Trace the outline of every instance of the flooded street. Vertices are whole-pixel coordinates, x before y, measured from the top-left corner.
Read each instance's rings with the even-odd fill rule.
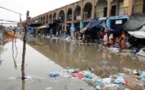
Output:
[[[124,72],[124,69],[131,69],[144,70],[145,63],[145,59],[144,58],[140,59],[137,59],[140,57],[134,56],[129,55],[131,54],[117,55],[119,54],[110,53],[105,49],[95,44],[96,45],[91,45],[89,44],[85,45],[77,44],[74,42],[69,43],[63,40],[59,39],[49,39],[37,37],[36,36],[35,41],[28,41],[28,44],[26,50],[25,75],[26,73],[27,80],[21,80],[21,73],[22,51],[23,43],[21,40],[17,39],[16,40],[10,41],[3,46],[1,44],[1,50],[0,73],[1,71],[0,78],[0,89],[3,90],[96,90],[95,88],[86,83],[81,80],[61,77],[53,78],[49,77],[47,73],[60,70],[62,70],[65,68],[77,68],[80,70],[84,70],[91,69],[93,73],[100,76],[105,77],[109,76],[111,74],[115,74]]]
[[[1,53],[1,57],[0,72],[1,72],[0,77],[0,89],[3,90],[52,90],[51,87],[54,90],[80,90],[80,88],[83,88],[87,90],[96,90],[92,88],[87,84],[82,81],[78,80],[74,80],[67,78],[60,77],[58,78],[51,78],[48,76],[48,72],[61,70],[64,68],[59,65],[55,63],[48,58],[46,57],[29,46],[27,46],[26,53],[26,62],[25,73],[28,80],[21,80],[21,71],[22,53],[22,48],[23,44],[21,40],[17,39],[16,41],[10,41],[3,46],[0,47],[4,49],[3,50]],[[83,83],[79,85],[78,85],[79,83]]]
[[[120,73],[124,71],[124,68],[135,69],[140,70],[144,70],[145,63],[145,59],[140,59],[140,56],[131,55],[129,51],[127,52],[129,53],[123,53],[120,55],[113,53],[108,52],[107,50],[99,45],[96,44],[94,45],[89,44],[85,45],[78,44],[74,42],[71,42],[69,43],[64,40],[58,39],[51,40],[53,39],[48,39],[36,38],[36,40],[35,44],[29,43],[29,45],[30,45],[38,51],[55,62],[56,63],[64,68],[70,67],[71,68],[78,68],[81,70],[85,70],[89,68],[93,68],[94,69],[94,73],[98,75],[101,75],[107,72],[109,74]]]

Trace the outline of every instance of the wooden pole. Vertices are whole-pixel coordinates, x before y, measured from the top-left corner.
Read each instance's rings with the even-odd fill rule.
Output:
[[[26,46],[26,42],[27,32],[27,28],[29,15],[29,11],[27,11],[26,17],[27,15],[26,20],[26,25],[24,27],[24,32],[23,43],[23,47],[22,60],[21,70],[22,74],[22,79],[23,81],[26,77],[25,76],[25,60]]]

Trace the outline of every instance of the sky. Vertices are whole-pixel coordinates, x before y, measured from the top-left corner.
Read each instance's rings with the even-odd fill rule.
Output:
[[[29,9],[30,15],[30,17],[34,17],[36,16],[44,13],[55,9],[69,4],[80,0],[0,0],[0,7],[3,7],[17,12],[22,14],[22,21],[26,19],[26,13]],[[5,10],[1,8],[0,9],[0,20],[2,19],[4,20],[19,21],[20,21],[20,17],[19,16],[21,15]],[[8,22],[1,21],[0,22],[1,23],[6,23]]]

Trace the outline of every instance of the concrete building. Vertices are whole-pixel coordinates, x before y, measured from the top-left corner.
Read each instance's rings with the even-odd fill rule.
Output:
[[[72,4],[67,5],[63,7],[58,8],[52,11],[47,12],[43,14],[37,16],[33,18],[33,21],[35,21],[37,20],[43,24],[43,25],[53,23],[55,19],[56,20],[61,19],[63,23],[62,24],[64,30],[65,30],[67,25],[73,22],[76,24],[80,22],[80,21],[86,23],[84,22],[88,22],[92,19],[98,17],[107,17],[111,16],[126,15],[131,15],[133,13],[144,13],[145,11],[145,0],[80,0],[80,1],[72,3]]]

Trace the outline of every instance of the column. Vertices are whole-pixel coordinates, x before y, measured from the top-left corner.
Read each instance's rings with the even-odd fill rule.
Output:
[[[111,11],[111,1],[113,0],[107,0],[108,4],[107,5],[107,17],[110,17]]]
[[[120,13],[120,1],[119,0],[117,1],[116,10],[116,16],[118,16],[123,13]]]
[[[92,10],[91,15],[91,19],[94,19],[95,9],[95,0],[93,0],[92,3]]]
[[[74,22],[74,15],[75,9],[74,8],[74,4],[73,2],[72,14],[72,22]]]
[[[83,19],[83,11],[84,7],[83,6],[83,1],[85,0],[81,0],[81,10],[80,14],[81,20],[80,21],[84,20]]]
[[[64,29],[66,32],[67,20],[67,8],[66,6],[64,11],[65,15],[65,20],[64,25]]]
[[[134,0],[129,0],[128,4],[129,3],[128,15],[130,16],[131,15],[133,10],[133,6]]]

